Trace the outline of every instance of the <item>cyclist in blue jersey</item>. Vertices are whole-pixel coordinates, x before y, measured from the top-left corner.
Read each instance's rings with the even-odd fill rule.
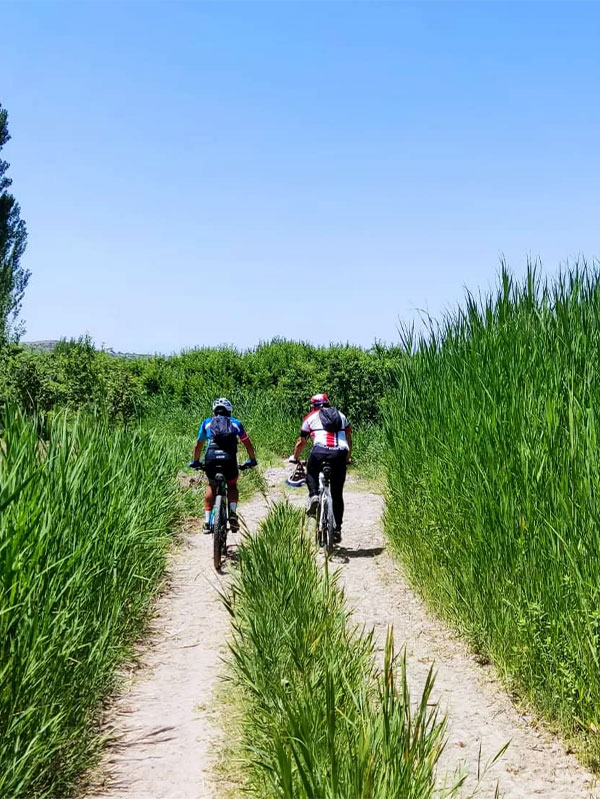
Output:
[[[253,445],[241,422],[232,416],[232,404],[227,398],[218,398],[213,404],[213,416],[203,420],[199,430],[192,461],[189,466],[198,469],[201,465],[200,458],[206,443],[207,447],[204,464],[204,469],[209,480],[209,484],[206,490],[204,507],[205,511],[204,533],[210,533],[210,515],[214,505],[216,484],[215,478],[218,473],[222,473],[227,481],[229,502],[229,522],[232,532],[239,530],[237,507],[239,496],[237,484],[239,473],[237,458],[237,444],[239,439],[244,445],[248,454],[247,466],[255,466],[257,462]]]

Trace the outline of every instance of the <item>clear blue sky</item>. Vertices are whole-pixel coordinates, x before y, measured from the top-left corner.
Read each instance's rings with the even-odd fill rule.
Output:
[[[547,273],[582,252],[590,259],[600,254],[600,4],[591,3],[211,2],[0,2],[0,101],[8,110],[12,140],[4,150],[30,236],[25,262],[33,273],[23,310],[29,340],[90,333],[94,340],[120,350],[169,352],[188,346],[226,342],[248,346],[277,335],[321,342],[395,340],[398,318],[409,321],[421,307],[436,315],[460,300],[464,288],[488,287],[495,280],[501,251],[519,273],[528,254],[542,257]]]

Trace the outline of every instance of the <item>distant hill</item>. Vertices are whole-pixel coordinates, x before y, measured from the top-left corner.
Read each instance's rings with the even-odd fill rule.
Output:
[[[21,346],[27,349],[36,351],[47,352],[52,351],[56,346],[59,343],[58,340],[39,340],[41,341],[24,342],[20,342]]]
[[[29,350],[37,352],[52,352],[60,342],[60,340],[39,340],[37,341],[21,342],[21,346]],[[150,358],[152,354],[126,353],[112,350],[112,348],[95,348],[101,350],[111,356],[121,358],[129,359],[146,358]]]

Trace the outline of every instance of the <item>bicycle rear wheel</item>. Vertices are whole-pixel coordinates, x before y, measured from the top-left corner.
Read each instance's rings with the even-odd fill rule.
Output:
[[[224,559],[227,554],[227,544],[228,522],[228,500],[224,496],[223,501],[221,508],[222,518],[221,533],[221,552]]]
[[[320,546],[324,548],[327,555],[331,554],[333,550],[333,531],[334,525],[332,505],[331,494],[326,488],[322,497],[320,523],[319,527],[320,535]]]
[[[223,544],[226,540],[226,516],[225,499],[222,495],[218,495],[215,502],[213,521],[213,561],[215,570],[220,571],[221,567],[223,551]]]

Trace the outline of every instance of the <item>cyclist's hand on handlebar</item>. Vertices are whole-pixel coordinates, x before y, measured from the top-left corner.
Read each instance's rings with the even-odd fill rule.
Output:
[[[193,469],[198,470],[203,469],[204,465],[203,461],[197,460],[193,460],[189,463],[189,467]]]
[[[257,466],[257,463],[256,459],[252,459],[248,458],[244,463],[240,465],[240,470],[244,470]]]

